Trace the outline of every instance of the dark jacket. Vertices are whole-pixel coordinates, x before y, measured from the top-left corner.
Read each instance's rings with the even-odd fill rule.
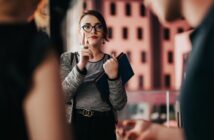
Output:
[[[181,91],[181,105],[182,117],[185,135],[187,140],[204,140],[213,139],[214,123],[214,108],[213,110],[214,104],[214,6],[212,6],[207,15],[204,19],[200,26],[191,34],[191,39],[193,48],[187,65],[187,69],[186,78],[184,81]]]

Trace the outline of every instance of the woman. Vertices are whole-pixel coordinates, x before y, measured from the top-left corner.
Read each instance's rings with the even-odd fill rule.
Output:
[[[1,139],[16,140],[26,140],[30,139],[35,140],[68,140],[68,131],[64,114],[63,97],[61,94],[61,90],[59,80],[59,63],[57,59],[57,52],[52,48],[49,40],[46,34],[41,32],[38,32],[34,23],[29,19],[33,19],[33,14],[40,0],[0,0],[0,45],[1,43],[0,52],[0,62],[1,66],[0,73],[0,107],[1,113],[0,117],[1,129]]]
[[[115,131],[115,121],[114,114],[113,110],[121,110],[125,105],[127,101],[127,96],[124,88],[122,84],[121,79],[118,73],[118,60],[114,57],[104,53],[101,49],[105,41],[108,41],[107,36],[107,28],[106,23],[102,15],[96,11],[91,10],[84,13],[81,17],[79,21],[80,29],[79,31],[81,39],[82,50],[77,53],[65,53],[61,56],[61,61],[63,84],[62,82],[64,93],[65,91],[66,101],[68,102],[74,99],[74,104],[73,119],[74,129],[75,135],[77,140],[116,140]],[[96,87],[94,80],[103,70],[107,74],[110,94],[107,102],[103,101],[101,94]],[[71,55],[74,55],[73,60]]]

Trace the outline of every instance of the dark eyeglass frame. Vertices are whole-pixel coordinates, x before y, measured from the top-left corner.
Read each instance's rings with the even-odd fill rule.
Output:
[[[85,32],[90,33],[93,29],[94,28],[96,32],[102,32],[103,30],[104,29],[102,24],[100,23],[98,23],[93,26],[90,24],[86,24],[80,27],[85,31]],[[90,31],[83,28],[86,26],[90,26],[91,27]],[[99,26],[103,27],[99,30],[98,26],[99,28]],[[97,28],[98,28],[98,29],[97,30]]]

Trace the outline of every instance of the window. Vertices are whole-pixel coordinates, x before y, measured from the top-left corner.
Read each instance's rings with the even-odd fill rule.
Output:
[[[169,51],[167,55],[169,65],[170,64],[174,63],[173,62],[173,52],[171,51]]]
[[[165,83],[165,87],[168,88],[171,86],[171,78],[169,74],[168,74],[166,75],[165,75],[164,79]]]
[[[164,40],[170,40],[170,30],[168,28],[164,28],[163,32],[164,38]]]
[[[123,39],[128,39],[128,28],[127,27],[123,27],[122,31],[123,33]]]
[[[144,87],[144,78],[141,74],[139,77],[139,89],[143,89]]]
[[[143,37],[143,29],[139,27],[137,30],[137,36],[140,41]]]
[[[112,27],[109,27],[108,30],[108,36],[111,40],[113,37],[113,31]]]
[[[84,10],[87,9],[87,3],[85,2],[83,2],[83,8]]]
[[[146,12],[144,4],[141,4],[140,7],[140,14],[142,17],[146,16]]]
[[[179,29],[178,27],[177,33],[181,33],[184,32],[184,29],[180,27]]]
[[[146,52],[144,50],[141,54],[141,59],[142,63],[146,63]]]
[[[110,14],[112,15],[116,15],[116,7],[115,3],[112,2],[110,5]]]
[[[131,7],[130,3],[126,3],[125,8],[125,13],[127,16],[131,16]]]

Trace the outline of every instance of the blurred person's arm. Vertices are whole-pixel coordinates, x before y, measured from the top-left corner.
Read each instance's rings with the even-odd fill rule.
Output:
[[[31,89],[26,97],[23,105],[29,136],[31,140],[66,140],[70,139],[69,136],[69,132],[68,127],[66,123],[65,117],[65,113],[63,95],[61,90],[61,86],[59,72],[59,63],[54,53],[49,53],[41,65],[38,66],[34,73],[33,78],[33,84]]]
[[[142,131],[140,135],[137,140],[184,140],[183,130],[179,128],[168,128],[164,126],[156,124],[152,124],[148,127],[147,125],[146,128],[142,128]],[[143,125],[142,127],[144,127]]]
[[[123,140],[128,140],[132,139],[137,140],[184,140],[183,134],[183,130],[179,128],[168,128],[164,126],[157,124],[151,123],[150,121],[142,120],[126,120],[128,121],[123,121],[123,122],[119,127],[119,132],[117,132],[117,135]]]

